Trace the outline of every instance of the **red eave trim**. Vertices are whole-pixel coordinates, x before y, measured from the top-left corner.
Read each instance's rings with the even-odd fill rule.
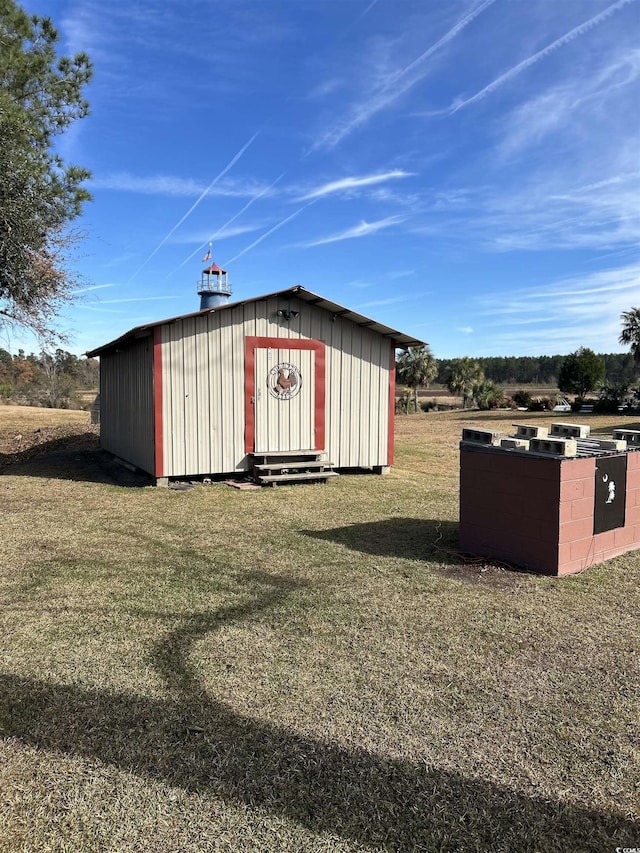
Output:
[[[394,440],[395,418],[396,377],[396,361],[395,356],[396,344],[392,341],[390,351],[390,368],[389,391],[389,411],[388,434],[387,466],[392,466],[394,459]]]
[[[321,451],[325,450],[325,403],[326,399],[325,358],[325,343],[319,340],[248,336],[245,340],[245,453],[252,453],[255,448],[255,425],[254,406],[255,382],[255,350],[261,348],[309,350],[315,352],[315,397],[314,418],[315,446],[312,450]]]
[[[163,477],[163,393],[162,370],[162,353],[161,326],[156,326],[153,330],[153,364],[154,400],[154,437],[155,459],[155,478]]]

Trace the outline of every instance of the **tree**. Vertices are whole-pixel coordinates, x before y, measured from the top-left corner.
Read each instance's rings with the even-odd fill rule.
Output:
[[[478,362],[468,357],[453,359],[450,363],[446,378],[446,386],[451,393],[459,395],[463,397],[463,408],[469,407],[473,398],[473,388],[484,380],[484,376],[482,371]]]
[[[560,369],[558,379],[558,387],[561,391],[575,394],[582,399],[591,391],[597,388],[603,381],[605,377],[605,364],[603,358],[588,348],[582,347],[575,352],[566,357]]]
[[[630,346],[632,356],[636,364],[640,364],[640,308],[633,307],[629,310],[622,313],[621,318],[623,325],[622,331],[619,337],[619,343]]]
[[[90,60],[84,53],[58,58],[56,54],[58,35],[49,18],[28,15],[12,0],[0,0],[0,322],[28,327],[45,339],[54,339],[53,320],[63,303],[70,300],[74,283],[65,269],[67,251],[77,237],[68,231],[68,224],[80,215],[83,203],[91,197],[81,184],[90,175],[89,171],[65,163],[54,150],[55,139],[74,121],[87,115],[89,106],[82,96],[82,88],[90,79],[92,71]]]
[[[415,410],[418,413],[418,386],[427,387],[433,380],[437,372],[437,364],[429,346],[425,345],[421,347],[411,347],[405,352],[401,354],[396,363],[398,381],[413,389]]]

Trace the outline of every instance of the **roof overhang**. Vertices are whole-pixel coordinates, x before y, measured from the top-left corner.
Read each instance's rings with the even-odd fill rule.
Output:
[[[87,357],[95,357],[108,350],[115,349],[129,341],[149,336],[155,327],[201,315],[225,311],[246,304],[253,303],[276,297],[284,299],[294,297],[325,310],[337,317],[344,318],[394,341],[396,346],[404,349],[414,346],[422,346],[427,343],[385,325],[324,298],[299,285],[292,288],[264,295],[234,302],[154,322],[136,327],[114,340],[87,352]]]

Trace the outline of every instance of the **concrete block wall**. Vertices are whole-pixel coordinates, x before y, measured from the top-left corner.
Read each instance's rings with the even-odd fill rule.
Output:
[[[496,448],[462,444],[460,454],[460,549],[466,552],[501,560],[541,573],[558,576],[569,575],[615,556],[640,548],[640,452],[627,452],[627,476],[624,526],[594,535],[596,457],[579,458],[533,457]]]
[[[559,525],[560,475],[560,458],[545,458],[463,445],[460,455],[460,547],[462,551],[511,562],[539,572],[552,573],[557,566]]]

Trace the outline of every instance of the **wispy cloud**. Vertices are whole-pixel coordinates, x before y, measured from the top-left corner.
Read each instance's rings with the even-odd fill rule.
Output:
[[[384,299],[370,301],[358,304],[358,308],[364,308],[381,307],[399,303],[405,302],[411,297],[405,296],[399,296],[395,297],[391,297]]]
[[[620,314],[634,304],[640,291],[640,264],[597,271],[585,276],[574,276],[554,281],[537,288],[525,288],[512,295],[486,293],[476,301],[478,322],[483,324],[498,352],[513,348],[519,351],[536,352],[549,351],[550,347],[557,352],[568,352],[583,344],[601,352],[619,351]]]
[[[407,269],[403,270],[394,270],[386,274],[386,278],[393,280],[409,277],[415,274],[415,270],[411,269]]]
[[[71,291],[71,295],[78,295],[101,289],[110,288],[118,285],[111,283],[108,284],[92,285],[84,287]]]
[[[307,192],[298,199],[302,201],[329,196],[336,193],[349,192],[366,187],[377,185],[390,181],[406,178],[414,174],[400,169],[396,169],[391,171],[362,176],[350,176],[323,184],[316,188]]]
[[[370,281],[356,280],[348,281],[346,286],[361,289],[366,289],[373,286],[374,282]]]
[[[287,172],[283,172],[269,185],[258,192],[235,214],[229,219],[218,229],[206,238],[167,278],[169,278],[180,269],[209,243],[213,243],[213,240],[220,239],[222,235],[227,235],[231,225],[235,221],[258,200],[263,197],[268,195],[272,189],[284,176]]]
[[[344,240],[364,237],[405,221],[404,217],[398,216],[392,216],[384,219],[369,223],[363,220],[360,224],[344,230],[344,231],[316,240],[307,242],[301,245],[307,248],[337,242]]]
[[[441,111],[451,115],[468,106],[485,98],[509,81],[533,65],[584,34],[601,23],[617,11],[636,0],[618,0],[598,14],[578,26],[573,28],[562,36],[497,77],[490,83],[468,98],[455,100],[447,110]]]
[[[225,263],[229,265],[241,257],[255,247],[272,234],[297,216],[310,206],[315,203],[315,201],[311,201],[284,219],[279,222],[262,235],[256,240],[232,258]]]
[[[500,135],[499,152],[502,156],[511,157],[540,144],[560,133],[571,133],[573,138],[586,121],[600,121],[600,110],[607,107],[608,121],[612,122],[612,97],[623,94],[621,90],[637,82],[640,77],[640,50],[634,49],[615,57],[600,67],[591,60],[589,64],[591,73],[572,72],[561,82],[527,100],[507,115],[504,121],[500,123]],[[599,188],[603,183],[599,181],[592,185],[593,190]],[[593,134],[589,133],[591,140],[589,150],[593,150]]]
[[[308,153],[321,149],[334,147],[357,128],[365,124],[380,111],[389,107],[424,78],[428,72],[428,68],[423,67],[425,62],[440,49],[451,42],[484,11],[494,4],[497,0],[485,0],[476,7],[448,30],[446,34],[422,52],[418,57],[408,64],[386,75],[380,86],[372,92],[367,92],[365,97],[353,106],[348,116],[337,123],[318,138]],[[620,0],[620,2],[631,2],[631,0]]]
[[[100,305],[128,303],[153,301],[182,299],[184,295],[178,294],[162,296],[157,295],[144,297],[131,297],[108,300],[101,300]]]
[[[457,331],[463,334],[467,334],[468,335],[473,333],[474,331],[473,327],[469,326],[465,326],[463,327],[459,327],[458,326]]]
[[[222,227],[216,231],[214,235],[217,240],[220,241],[256,231],[260,229],[263,225],[259,223],[253,223],[251,224]],[[208,235],[204,232],[199,232],[180,235],[173,238],[171,242],[175,244],[193,244],[197,242],[199,246],[190,256],[188,260],[203,249],[213,239],[212,235]]]
[[[178,176],[162,175],[143,177],[124,172],[108,173],[94,177],[86,184],[93,189],[126,192],[148,195],[157,195],[171,197],[195,197],[204,193],[213,197],[242,198],[265,194],[272,186],[251,179],[243,180],[226,179],[208,187],[204,184],[191,178],[182,178]]]
[[[133,275],[129,281],[131,282],[155,255],[177,229],[188,217],[195,209],[212,188],[235,164],[253,142],[258,135],[257,131],[249,140],[236,154],[220,173],[215,177],[190,208],[165,236]]]
[[[573,163],[564,161],[560,169],[552,161],[543,163],[539,171],[533,170],[514,187],[510,181],[506,185],[480,186],[462,191],[459,202],[448,204],[441,200],[428,215],[412,219],[410,231],[452,243],[477,244],[487,249],[500,252],[583,248],[598,250],[636,247],[640,241],[640,175],[634,170],[620,172],[593,182],[599,186],[593,190],[581,179],[589,170],[612,169],[617,163],[607,163],[607,152],[595,147],[584,159],[577,151]]]

